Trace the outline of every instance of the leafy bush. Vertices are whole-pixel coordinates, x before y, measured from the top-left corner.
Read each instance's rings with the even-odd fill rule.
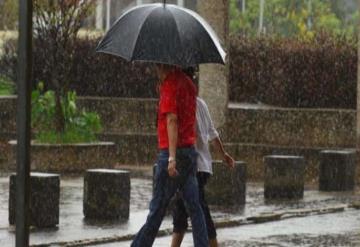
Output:
[[[15,91],[15,84],[8,78],[4,76],[0,75],[0,95],[10,95],[14,93]]]
[[[264,17],[263,30],[259,30],[259,23],[260,1],[240,1],[245,4],[245,11],[239,0],[230,0],[230,31],[234,33],[245,33],[248,35],[257,35],[259,32],[269,34],[284,36],[290,36],[311,37],[320,31],[325,31],[334,34],[342,34],[350,36],[357,36],[357,28],[359,21],[359,15],[356,0],[349,0],[345,1],[339,0],[312,0],[305,1],[283,0],[278,0],[264,1]]]
[[[17,81],[16,70],[17,72],[17,40],[13,38],[12,38],[5,40],[5,41],[3,45],[1,54],[0,59],[0,76],[4,78],[8,78],[12,80],[13,81]]]
[[[76,92],[70,91],[61,99],[61,107],[65,122],[65,128],[63,132],[58,132],[53,129],[56,113],[55,92],[50,90],[43,92],[43,83],[39,83],[38,88],[32,92],[32,126],[35,130],[36,134],[35,138],[37,142],[46,143],[69,143],[92,142],[97,140],[96,134],[102,130],[99,114],[78,109],[76,105]]]
[[[152,67],[145,63],[135,62],[137,63],[130,63],[121,58],[105,54],[96,53],[95,49],[100,39],[85,39],[78,40],[75,46],[74,63],[75,64],[74,69],[71,74],[72,75],[71,84],[69,85],[70,89],[75,90],[79,95],[88,96],[121,97],[131,97],[152,98],[157,97],[156,88],[157,78]]]
[[[71,72],[67,74],[69,79],[68,89],[76,91],[78,95],[83,96],[125,97],[129,97],[152,98],[157,97],[156,88],[157,78],[152,68],[147,63],[130,63],[120,58],[109,55],[96,53],[95,49],[100,39],[93,39],[84,37],[75,41],[74,48],[73,59]],[[44,45],[39,44],[35,38],[34,42],[33,67],[33,84],[35,89],[37,81],[42,81],[47,82],[52,78],[53,74],[50,70],[46,69],[47,53],[48,49],[44,49]],[[17,66],[16,49],[17,49],[15,40],[8,40],[4,46],[4,52],[2,57],[0,57],[0,74],[5,75],[16,82],[16,64]],[[46,83],[44,89],[53,90],[52,85]],[[60,61],[59,69],[64,67],[67,63]]]
[[[246,37],[239,35],[232,35],[230,49],[230,100],[240,102],[255,102],[260,101],[267,104],[288,107],[356,108],[357,41],[339,36],[320,34],[311,39],[306,39],[271,37]],[[69,89],[76,91],[78,95],[87,96],[132,97],[157,97],[156,88],[156,77],[150,65],[138,63],[129,63],[120,58],[95,52],[95,48],[99,40],[83,38],[76,41],[73,57],[73,67],[69,75]],[[0,59],[0,74],[6,74],[10,79],[15,80],[16,63],[15,42],[7,42],[6,47],[4,54]],[[46,71],[44,65],[47,55],[35,39],[33,81],[47,81],[52,75],[51,71]],[[48,83],[45,87],[46,90],[54,90]]]
[[[286,38],[264,37],[249,38],[234,34],[231,38],[230,55],[231,59],[230,70],[230,100],[235,101],[259,102],[286,107],[311,107],[334,108],[356,108],[357,50],[357,41],[339,36],[333,36],[321,34],[309,40],[301,40],[294,38]]]
[[[93,11],[95,4],[95,0],[84,1],[80,0],[67,1],[63,0],[59,1],[50,1],[34,0],[34,33],[37,49],[42,49],[45,56],[42,56],[43,62],[41,69],[47,78],[46,82],[55,95],[55,107],[54,128],[58,134],[65,132],[65,117],[61,108],[62,103],[62,98],[66,98],[69,91],[68,87],[71,71],[73,67],[74,45],[78,39],[78,34],[83,22]]]

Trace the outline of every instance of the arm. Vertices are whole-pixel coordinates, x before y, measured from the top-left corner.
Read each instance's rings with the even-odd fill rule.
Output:
[[[168,173],[171,178],[177,175],[176,166],[176,149],[178,138],[178,130],[177,107],[177,95],[176,88],[173,82],[169,81],[164,81],[161,87],[161,91],[159,107],[160,114],[164,114],[166,118],[166,123],[169,146],[169,160],[172,160],[168,164]]]
[[[168,172],[170,177],[175,177],[178,173],[176,169],[176,159],[175,161],[176,155],[176,149],[178,137],[178,129],[177,116],[173,113],[168,113],[166,117],[167,119],[167,128],[169,143],[169,157],[174,158],[174,160],[171,160],[168,164]]]
[[[214,145],[217,152],[222,156],[223,160],[229,167],[230,168],[234,168],[235,164],[235,162],[233,158],[226,152],[223,146],[223,144],[215,127],[211,118],[211,116],[208,108],[205,102],[202,105],[204,112],[205,119],[207,119],[208,125],[207,132],[209,136],[210,142]]]
[[[223,160],[229,167],[230,168],[234,168],[235,164],[235,162],[233,158],[226,152],[221,141],[219,137],[215,137],[211,142],[215,147],[217,152],[222,156]]]

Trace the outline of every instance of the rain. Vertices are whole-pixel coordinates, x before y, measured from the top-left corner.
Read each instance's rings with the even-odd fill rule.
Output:
[[[358,87],[358,43],[359,3],[355,0],[304,0],[300,1],[282,0],[271,1],[259,0],[127,0],[49,1],[33,0],[32,23],[32,75],[28,79],[31,111],[30,187],[24,189],[29,197],[29,246],[130,246],[149,213],[149,204],[156,190],[159,147],[158,131],[161,85],[157,72],[158,64],[175,65],[179,68],[194,68],[194,75],[188,76],[198,87],[198,96],[204,100],[223,146],[224,154],[209,138],[212,161],[212,174],[203,188],[216,229],[218,246],[360,246],[360,203],[358,146],[360,130]],[[22,95],[19,53],[21,46],[18,1],[0,0],[0,247],[14,247],[19,233],[15,226],[16,212],[24,206],[17,204],[20,173],[17,166],[22,149],[18,146],[25,131],[19,132],[18,94]],[[173,208],[183,193],[180,189],[171,200],[153,246],[171,246],[173,230]],[[190,217],[189,225],[181,246],[194,247]],[[235,159],[234,167],[229,169],[224,153]]]

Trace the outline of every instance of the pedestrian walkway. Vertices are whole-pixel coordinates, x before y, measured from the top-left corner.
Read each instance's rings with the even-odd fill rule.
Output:
[[[31,230],[30,244],[41,244],[61,242],[69,242],[77,240],[102,238],[116,236],[123,236],[136,233],[145,220],[148,204],[150,200],[152,184],[150,179],[138,178],[131,178],[131,195],[130,218],[125,222],[90,222],[83,219],[82,208],[83,181],[81,177],[62,177],[61,184],[60,223],[56,229],[38,230]],[[357,241],[358,237],[354,232],[359,232],[360,226],[360,220],[357,209],[346,209],[344,212],[286,220],[262,224],[254,224],[231,228],[219,229],[219,239],[223,246],[259,246],[251,245],[252,241],[291,241],[296,242],[302,235],[307,236],[308,240],[327,241],[327,237],[337,232],[348,242],[353,238]],[[237,220],[267,212],[277,212],[286,210],[322,208],[342,204],[348,204],[354,201],[360,201],[360,189],[355,192],[337,193],[325,193],[317,191],[316,187],[307,187],[303,200],[295,201],[264,203],[262,183],[248,183],[247,198],[247,203],[244,208],[236,209],[212,208],[215,221]],[[8,225],[8,177],[0,177],[0,247],[14,246],[14,228]],[[169,246],[169,237],[163,237],[156,240],[155,246]],[[171,229],[171,217],[166,217],[160,229]],[[192,246],[192,235],[187,233],[184,246]],[[110,244],[102,246],[129,246],[129,242],[120,242],[115,244]],[[250,245],[237,245],[244,241]],[[284,244],[274,246],[290,246]],[[315,234],[308,236],[311,231]]]
[[[219,247],[255,247],[259,246],[286,247],[300,246],[305,247],[315,247],[324,246],[328,247],[337,246],[360,246],[360,213],[356,210],[350,210],[345,212],[328,215],[321,215],[305,217],[254,225],[249,225],[237,227],[220,229],[218,231]],[[154,244],[157,247],[168,247],[172,237],[168,236],[167,237],[157,238]],[[130,241],[124,242],[99,245],[96,246],[113,247],[126,247],[130,246]],[[182,247],[193,247],[191,232],[185,235]]]

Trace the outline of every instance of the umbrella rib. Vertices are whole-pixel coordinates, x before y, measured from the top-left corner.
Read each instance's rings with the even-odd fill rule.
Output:
[[[217,35],[213,28],[197,13],[191,10],[174,5],[173,8],[179,9],[186,12],[192,16],[198,23],[206,28],[208,32],[215,47],[217,47],[221,57],[225,63],[226,54],[227,55],[220,43],[220,40]]]
[[[183,46],[183,42],[181,38],[181,34],[180,36],[179,33],[180,32],[178,24],[176,19],[175,16],[171,10],[171,8],[169,8],[169,11],[173,17],[173,19],[175,23],[177,31],[178,37],[180,42],[180,46],[182,49],[182,51],[184,47]]]

